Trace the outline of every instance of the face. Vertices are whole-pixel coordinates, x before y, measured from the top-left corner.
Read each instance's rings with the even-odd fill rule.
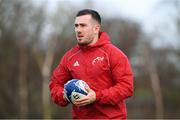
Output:
[[[84,15],[76,17],[75,22],[75,28],[76,38],[79,45],[87,45],[95,43],[97,41],[100,27],[99,28],[99,24],[96,21],[92,19],[91,15]]]

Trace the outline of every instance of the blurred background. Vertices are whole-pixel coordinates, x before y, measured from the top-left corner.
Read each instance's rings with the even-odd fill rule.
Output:
[[[41,118],[71,118],[71,106],[63,108],[53,103],[50,98],[48,84],[53,70],[59,62],[64,53],[76,44],[74,29],[74,19],[77,11],[86,8],[91,8],[96,10],[102,15],[102,30],[108,32],[114,44],[124,52],[129,58],[134,74],[134,96],[127,99],[128,119],[165,118],[180,118],[180,32],[180,0],[140,0],[136,1],[128,0],[46,0],[0,0],[0,118]]]

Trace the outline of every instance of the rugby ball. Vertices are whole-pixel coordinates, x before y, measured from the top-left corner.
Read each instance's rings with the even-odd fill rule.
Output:
[[[73,104],[75,100],[82,98],[82,97],[87,95],[88,93],[86,89],[84,89],[89,87],[87,83],[85,81],[77,79],[73,79],[69,81],[64,85],[64,95],[67,100],[71,103]]]

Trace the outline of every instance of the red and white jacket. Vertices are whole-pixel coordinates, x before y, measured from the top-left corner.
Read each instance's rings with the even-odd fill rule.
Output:
[[[98,42],[93,45],[87,46],[81,46],[77,45],[66,53],[63,57],[59,64],[54,71],[51,78],[50,85],[49,84],[52,100],[57,104],[61,106],[65,106],[69,104],[68,102],[63,99],[63,88],[65,83],[69,80],[74,78],[84,80],[90,87],[92,89],[96,92],[96,101],[91,104],[86,106],[80,107],[73,106],[73,118],[86,119],[99,118],[108,119],[119,118],[126,119],[127,117],[125,99],[133,95],[133,76],[130,65],[126,56],[123,52],[113,45],[111,44],[110,39],[107,33],[101,32]]]

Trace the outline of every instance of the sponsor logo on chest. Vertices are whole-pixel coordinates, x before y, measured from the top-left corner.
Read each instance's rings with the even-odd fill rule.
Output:
[[[94,58],[91,63],[93,64],[91,65],[96,65],[98,63],[102,62],[104,59],[104,57],[99,57],[99,56],[95,58]],[[78,61],[75,61],[73,65],[73,67],[79,67],[80,65]]]

